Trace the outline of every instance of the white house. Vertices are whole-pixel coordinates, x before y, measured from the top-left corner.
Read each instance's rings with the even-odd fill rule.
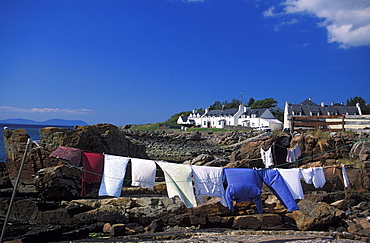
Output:
[[[331,103],[331,105],[325,105],[323,101],[319,106],[311,100],[313,98],[309,98],[298,104],[290,104],[286,101],[284,112],[284,128],[291,128],[291,124],[292,116],[314,116],[337,115],[356,116],[361,117],[362,113],[359,103],[355,106],[346,106],[341,103]]]
[[[265,108],[261,108],[263,109],[246,109],[246,110],[241,116],[238,120],[238,125],[245,127],[257,128],[260,127],[270,127],[272,131],[273,130],[281,130],[282,128],[282,122],[276,119],[269,109]]]
[[[269,127],[273,130],[278,130],[282,129],[282,122],[276,119],[269,109],[266,108],[262,109],[252,109],[248,108],[241,104],[238,109],[211,110],[207,109],[203,112],[197,112],[195,109],[188,117],[184,116],[180,116],[177,122],[178,124],[199,126],[200,127],[206,127],[223,128],[226,126],[239,126],[255,128],[263,126]]]

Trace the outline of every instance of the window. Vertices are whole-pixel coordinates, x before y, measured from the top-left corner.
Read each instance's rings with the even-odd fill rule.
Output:
[[[302,115],[301,111],[293,111],[293,115],[296,116],[301,116]]]
[[[311,112],[311,116],[319,116],[319,112]]]

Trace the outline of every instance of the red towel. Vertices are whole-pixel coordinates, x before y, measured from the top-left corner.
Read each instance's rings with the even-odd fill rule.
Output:
[[[82,156],[83,169],[82,182],[82,186],[81,197],[84,197],[86,194],[86,183],[101,182],[103,170],[104,162],[104,156],[101,154],[94,153],[90,153],[83,151]]]
[[[67,160],[72,164],[75,166],[79,166],[81,161],[81,157],[82,151],[79,149],[70,147],[60,146],[58,148],[51,153],[50,157],[53,157],[62,159]]]

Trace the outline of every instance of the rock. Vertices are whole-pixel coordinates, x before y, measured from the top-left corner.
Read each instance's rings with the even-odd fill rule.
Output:
[[[60,238],[63,232],[67,231],[68,227],[69,226],[67,226],[45,225],[47,226],[43,226],[37,227],[28,232],[24,235],[22,237],[22,242],[47,242],[60,240]]]
[[[365,229],[370,228],[370,223],[367,219],[361,218],[357,218],[353,220],[363,228]]]
[[[147,232],[151,233],[160,232],[164,230],[163,227],[164,226],[163,222],[159,219],[154,219],[156,220],[153,220],[151,224],[144,229]]]
[[[55,158],[50,158],[49,154],[59,146],[68,146],[86,150],[91,152],[112,154],[120,156],[127,156],[139,158],[148,158],[144,146],[135,144],[127,138],[124,133],[120,132],[116,126],[108,124],[98,124],[96,125],[78,127],[75,129],[68,129],[48,127],[40,130],[40,134],[42,149],[36,149],[34,143],[32,146],[26,158],[24,168],[22,172],[21,182],[26,183],[33,183],[33,175],[41,169],[55,166],[63,164],[64,162]],[[16,178],[26,146],[27,141],[29,136],[24,129],[18,129],[16,130],[4,130],[4,143],[6,151],[6,169],[11,179]]]
[[[352,224],[348,226],[347,231],[350,233],[355,233],[364,228],[359,224]]]
[[[264,202],[265,206],[269,208],[271,210],[277,212],[285,212],[286,210],[285,206],[281,204],[281,201],[274,195],[269,195],[265,201],[264,199]]]
[[[301,200],[298,204],[299,210],[293,211],[293,216],[296,222],[297,228],[302,231],[311,230],[326,230],[330,226],[334,224],[339,222],[340,218],[342,212],[326,203],[322,202],[317,203],[307,200]]]
[[[79,197],[81,190],[81,185],[82,171],[75,167],[64,165],[59,165],[61,166],[50,167],[39,170],[36,174],[35,179],[35,186],[37,191],[39,195],[42,200],[68,200],[80,198]]]
[[[367,229],[362,229],[357,232],[357,234],[361,236],[370,237],[370,228],[365,228]]]
[[[132,235],[137,234],[144,233],[144,227],[141,225],[137,223],[128,223],[124,226],[126,226],[126,235]]]
[[[247,215],[239,216],[235,217],[232,227],[238,229],[250,229],[254,230],[263,229],[274,229],[277,227],[281,227],[282,223],[282,217],[276,214],[258,214],[256,215]]]
[[[111,229],[110,232],[110,236],[113,237],[122,236],[126,235],[126,229],[125,224],[113,224]]]
[[[213,160],[214,160],[214,156],[206,154],[201,154],[199,155],[192,160],[191,163],[193,165],[204,165],[204,164]]]
[[[112,229],[112,225],[109,223],[105,223],[103,226],[103,233],[110,233]]]
[[[343,199],[341,200],[339,200],[330,204],[330,205],[335,207],[341,210],[346,210],[348,209],[348,205],[347,200]]]

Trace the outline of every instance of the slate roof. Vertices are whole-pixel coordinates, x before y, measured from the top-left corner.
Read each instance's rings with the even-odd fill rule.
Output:
[[[246,116],[252,116],[250,115],[255,114],[257,119],[259,117],[268,109],[266,108],[262,108],[258,109],[247,109],[247,111],[242,114]]]
[[[324,106],[318,105],[311,101],[311,100],[308,99],[304,101],[297,105],[292,104],[288,106],[288,112],[291,116],[292,112],[296,113],[300,113],[301,116],[311,116],[311,112],[315,112],[319,114],[320,115],[339,115],[354,114],[358,114],[358,108],[355,106],[346,106],[338,104],[333,105],[329,106]]]
[[[238,109],[226,109],[224,110],[211,110],[207,112],[205,116],[208,117],[221,117],[234,116],[238,111]]]

